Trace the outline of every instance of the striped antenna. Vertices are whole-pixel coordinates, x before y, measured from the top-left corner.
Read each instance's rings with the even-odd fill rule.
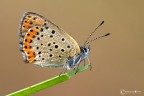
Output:
[[[97,37],[89,41],[84,45],[86,45],[94,41],[103,37],[105,37],[111,34],[109,33],[106,34],[98,37]]]
[[[91,33],[86,40],[84,44],[85,47],[89,42],[91,42],[95,40],[93,39],[92,41],[88,41],[93,34],[94,33],[95,33],[98,28],[105,23],[104,22],[103,20],[94,30],[94,31],[91,32]],[[95,39],[96,41],[96,38]]]

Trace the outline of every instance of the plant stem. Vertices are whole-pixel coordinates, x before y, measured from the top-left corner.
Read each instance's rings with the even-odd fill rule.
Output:
[[[83,71],[87,69],[88,69],[89,65],[85,65],[87,66],[84,66],[80,68],[76,69],[78,70],[73,70],[67,73],[62,74],[59,76],[57,76],[47,80],[41,82],[31,86],[20,90],[7,95],[5,96],[26,96],[37,92],[47,88],[51,87],[55,85],[63,82],[70,79],[72,75],[73,75],[77,72],[78,73]]]

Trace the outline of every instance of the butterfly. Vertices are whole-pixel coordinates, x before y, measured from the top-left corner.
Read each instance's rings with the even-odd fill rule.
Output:
[[[25,12],[21,20],[21,22],[19,30],[19,35],[20,41],[19,39],[20,49],[21,53],[22,51],[23,60],[27,63],[35,64],[40,66],[43,67],[55,68],[62,67],[66,69],[69,69],[77,67],[80,63],[82,61],[86,59],[87,59],[89,64],[90,64],[90,62],[88,58],[88,55],[90,51],[89,43],[97,39],[99,39],[97,38],[96,38],[90,41],[89,40],[92,35],[96,30],[96,29],[104,23],[104,21],[102,21],[100,25],[97,27],[95,29],[90,35],[85,42],[83,46],[79,46],[77,42],[68,34],[63,30],[60,28],[55,24],[49,20],[42,16],[36,13],[30,12]],[[109,34],[111,33],[107,33],[99,38],[110,35]]]

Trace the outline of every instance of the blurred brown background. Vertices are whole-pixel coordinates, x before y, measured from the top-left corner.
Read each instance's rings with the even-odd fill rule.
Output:
[[[29,64],[24,64],[21,53],[19,50],[18,27],[19,29],[20,20],[24,12],[30,11],[35,12],[44,16],[52,21],[62,28],[72,36],[81,45],[83,44],[85,39],[96,26],[103,20],[105,20],[105,24],[100,28],[97,31],[93,36],[93,38],[109,32],[113,33],[111,35],[102,39],[97,40],[91,44],[91,52],[89,55],[93,68],[92,71],[87,70],[83,72],[72,77],[72,79],[58,85],[42,91],[32,95],[33,96],[121,96],[120,91],[122,89],[129,91],[137,90],[138,91],[143,91],[139,94],[130,94],[132,95],[125,94],[125,96],[144,96],[144,1],[142,0],[90,0],[70,0],[72,1],[64,0],[38,0],[40,1],[32,0],[0,0],[0,17],[1,19],[0,24],[1,32],[0,45],[1,43],[0,52],[0,96],[2,96],[29,86],[53,77],[59,74],[62,69],[55,69],[43,68],[39,67]]]

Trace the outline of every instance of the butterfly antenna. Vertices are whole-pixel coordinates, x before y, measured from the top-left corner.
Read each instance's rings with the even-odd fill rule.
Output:
[[[84,46],[87,44],[89,43],[87,43],[90,38],[93,34],[94,33],[95,33],[98,28],[102,25],[103,25],[104,21],[103,21],[93,30],[95,31],[92,31],[88,38],[86,40],[84,44]]]
[[[86,45],[94,41],[103,37],[105,37],[111,34],[109,33],[106,34],[101,36],[93,39],[86,43]]]

